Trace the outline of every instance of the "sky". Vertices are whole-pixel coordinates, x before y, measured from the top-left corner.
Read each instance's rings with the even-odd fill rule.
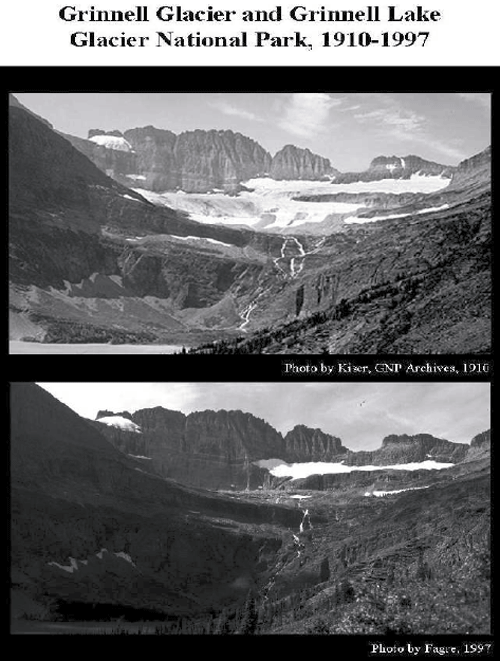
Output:
[[[486,148],[490,143],[490,93],[325,93],[22,93],[13,93],[27,107],[48,120],[60,131],[87,138],[88,129],[121,130],[150,125],[177,133],[195,129],[230,129],[251,137],[273,154],[288,143],[305,148],[330,159],[333,166],[342,171],[358,171],[366,169],[373,158],[379,155],[405,156],[412,154],[447,165],[454,165]]]
[[[344,445],[353,450],[378,448],[384,437],[390,434],[407,434],[426,433],[455,442],[469,442],[474,436],[490,428],[490,388],[488,383],[365,383],[142,383],[39,383],[42,387],[83,417],[95,419],[98,410],[106,409],[115,412],[130,411],[158,406],[187,413],[199,410],[238,409],[260,417],[284,434],[298,424],[304,424],[341,438]]]

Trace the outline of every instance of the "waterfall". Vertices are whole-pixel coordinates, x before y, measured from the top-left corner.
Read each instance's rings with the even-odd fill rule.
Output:
[[[312,529],[312,525],[310,521],[310,517],[308,508],[305,510],[301,510],[303,513],[303,517],[299,527],[299,532],[302,533],[306,530],[308,530]]]

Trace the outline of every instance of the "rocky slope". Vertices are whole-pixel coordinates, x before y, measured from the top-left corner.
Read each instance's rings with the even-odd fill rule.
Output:
[[[12,547],[11,556],[13,588],[17,596],[29,597],[54,616],[78,607],[84,619],[93,619],[92,605],[117,606],[117,616],[139,612],[160,615],[203,612],[225,601],[239,600],[259,566],[262,571],[281,544],[277,532],[281,526],[298,527],[302,513],[283,506],[245,503],[190,489],[159,478],[116,449],[89,423],[34,384],[11,384],[11,419]]]
[[[451,180],[450,185],[443,190],[435,194],[439,198],[441,193],[444,199],[448,198],[448,201],[458,200],[478,196],[491,190],[492,173],[491,146],[468,159],[461,161],[453,173]]]
[[[370,353],[455,353],[459,347],[473,353],[490,351],[491,330],[491,184],[487,153],[479,157],[474,186],[448,193],[434,193],[425,204],[447,205],[427,213],[413,212],[410,207],[403,216],[359,225],[356,230],[325,237],[319,250],[307,249],[300,272],[293,280],[292,287],[275,296],[266,308],[268,318],[272,318],[272,311],[289,311],[288,320],[231,343],[222,343],[210,350],[226,352],[305,353],[326,351],[333,353],[351,352]]]
[[[241,323],[238,306],[231,293],[231,289],[244,292],[272,264],[270,252],[279,253],[280,240],[228,228],[199,224],[166,207],[157,207],[107,176],[64,138],[21,108],[11,106],[9,130],[9,180],[10,248],[11,312],[27,321],[41,324],[48,339],[87,337],[104,333],[107,342],[117,334],[147,333],[151,342],[157,333],[190,329],[190,314],[175,316],[180,310],[191,309],[194,328]]]
[[[470,446],[464,460],[465,462],[472,461],[489,461],[491,453],[491,431],[489,430],[475,436],[471,441]]]

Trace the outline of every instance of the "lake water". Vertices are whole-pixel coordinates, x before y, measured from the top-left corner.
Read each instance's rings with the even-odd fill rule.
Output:
[[[9,341],[9,353],[12,354],[171,354],[181,351],[183,345],[147,345],[125,344],[47,344],[32,342],[13,341]]]
[[[88,621],[62,622],[54,622],[32,621],[20,619],[16,619],[11,621],[11,634],[50,634],[54,635],[67,634],[90,634],[95,635],[110,634],[114,631],[121,630],[127,630],[129,634],[136,634],[140,631],[143,634],[154,634],[156,625],[160,627],[164,626],[164,622],[139,622],[135,623],[125,622],[110,622]]]

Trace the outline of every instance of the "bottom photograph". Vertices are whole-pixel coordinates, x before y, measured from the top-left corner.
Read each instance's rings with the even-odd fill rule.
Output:
[[[490,570],[490,383],[466,382],[158,383],[71,383],[10,383],[11,481],[11,633],[205,635],[351,635],[406,636],[423,634],[487,635],[491,633]]]

